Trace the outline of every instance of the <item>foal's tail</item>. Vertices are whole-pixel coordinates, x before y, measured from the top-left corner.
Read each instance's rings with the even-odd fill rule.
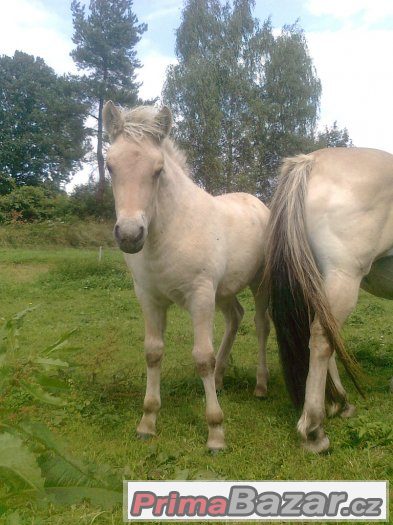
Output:
[[[315,315],[320,322],[331,347],[338,355],[356,386],[360,390],[357,378],[357,365],[353,358],[346,352],[340,334],[339,327],[330,309],[324,289],[322,277],[310,247],[307,235],[305,221],[305,202],[309,174],[312,168],[313,160],[312,155],[301,155],[285,160],[282,166],[280,179],[272,203],[268,233],[264,284],[269,287],[273,322],[276,329],[278,344],[287,387],[295,406],[300,406],[304,403],[306,378],[308,373],[310,326]],[[342,400],[331,379],[328,375],[326,390],[326,395],[332,400]]]

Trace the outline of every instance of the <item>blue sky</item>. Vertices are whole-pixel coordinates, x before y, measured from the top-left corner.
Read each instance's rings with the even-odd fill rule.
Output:
[[[305,31],[310,53],[322,83],[321,115],[320,126],[330,125],[337,119],[339,126],[346,126],[355,145],[373,147],[393,152],[393,134],[392,130],[393,114],[393,0],[256,0],[254,15],[262,21],[271,16],[273,25],[277,31],[285,24],[292,23],[299,19],[300,25]],[[72,19],[70,9],[71,0],[4,0],[2,4],[2,12],[0,38],[0,54],[12,55],[16,49],[40,56],[59,73],[77,71],[68,53],[72,48]],[[140,95],[145,98],[159,96],[165,76],[166,67],[174,61],[175,30],[179,25],[183,0],[134,0],[134,10],[140,21],[148,23],[148,29],[138,45],[138,56],[143,66],[138,75],[142,85]]]

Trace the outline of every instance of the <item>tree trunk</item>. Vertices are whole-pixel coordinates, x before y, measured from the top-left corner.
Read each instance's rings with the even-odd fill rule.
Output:
[[[102,119],[103,105],[104,101],[102,97],[99,99],[98,116],[98,122],[97,145],[97,157],[99,176],[97,195],[97,201],[102,204],[105,190],[105,164],[103,152],[103,117]]]

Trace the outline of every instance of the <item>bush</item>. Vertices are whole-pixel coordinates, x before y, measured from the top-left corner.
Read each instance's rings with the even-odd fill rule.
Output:
[[[107,183],[101,201],[97,201],[97,183],[93,182],[89,182],[89,183],[76,186],[69,198],[70,213],[82,219],[91,218],[103,220],[108,219],[115,219],[115,210],[114,199],[111,186]]]
[[[6,195],[0,196],[0,222],[5,223],[40,221],[57,218],[64,218],[69,212],[69,198],[66,193],[55,192],[49,188],[34,186],[23,186],[15,189]]]
[[[97,184],[93,182],[77,186],[70,196],[66,193],[43,186],[25,186],[11,189],[7,194],[0,195],[0,223],[14,223],[41,222],[51,220],[69,221],[73,218],[101,220],[115,219],[115,211],[114,200],[111,187],[107,185],[101,200],[97,200]],[[2,180],[0,176],[0,190]],[[4,179],[4,184],[8,182]]]

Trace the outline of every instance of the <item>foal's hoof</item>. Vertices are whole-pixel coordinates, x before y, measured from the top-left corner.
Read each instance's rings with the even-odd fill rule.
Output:
[[[344,408],[340,415],[341,415],[342,418],[349,418],[354,416],[356,412],[356,408],[355,406],[351,404],[347,404]]]
[[[213,456],[216,456],[220,454],[224,449],[225,448],[208,448],[209,453]]]
[[[254,392],[254,396],[259,399],[266,399],[267,395],[267,388],[259,385],[258,384],[255,388]]]
[[[209,428],[209,436],[207,442],[207,447],[212,454],[215,454],[222,450],[226,448],[224,432],[221,425],[216,425],[218,426],[213,426]]]
[[[155,434],[139,432],[137,430],[137,435],[138,439],[142,440],[143,441],[147,441],[155,437]]]

